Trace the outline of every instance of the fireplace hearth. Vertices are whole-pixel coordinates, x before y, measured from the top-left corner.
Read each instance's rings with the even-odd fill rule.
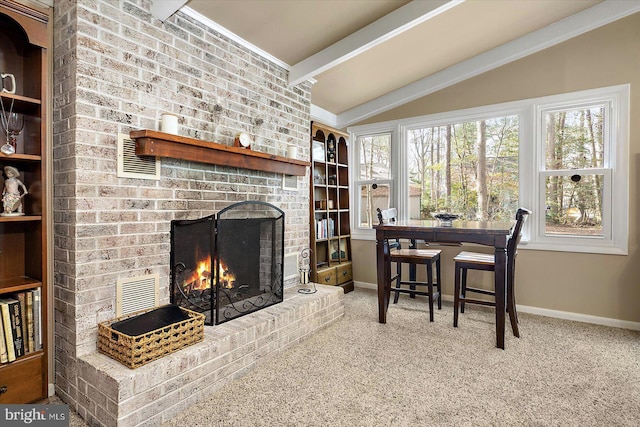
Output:
[[[283,297],[284,221],[284,212],[267,202],[247,201],[234,204],[211,216],[193,220],[174,220],[171,224],[171,302],[191,310],[204,313],[208,325],[219,324],[281,302]]]

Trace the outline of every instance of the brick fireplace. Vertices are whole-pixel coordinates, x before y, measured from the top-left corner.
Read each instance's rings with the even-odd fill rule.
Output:
[[[191,310],[205,314],[205,325],[220,324],[281,302],[283,298],[283,270],[284,212],[273,205],[263,202],[247,201],[234,204],[209,217],[193,220],[177,220],[172,222],[171,233],[171,302]]]
[[[299,158],[309,160],[310,83],[287,86],[287,66],[261,56],[189,16],[178,13],[163,23],[151,17],[149,0],[76,2],[56,0],[54,5],[53,94],[52,124],[53,146],[53,285],[55,361],[50,378],[55,381],[55,392],[74,409],[97,425],[103,416],[112,426],[119,418],[131,420],[143,417],[145,409],[135,406],[160,394],[153,363],[139,372],[118,369],[96,352],[97,323],[116,317],[116,281],[124,278],[156,274],[160,276],[160,303],[169,303],[171,276],[170,247],[170,221],[204,218],[240,201],[253,200],[270,203],[285,212],[283,255],[299,252],[309,246],[309,180],[304,175],[297,180],[297,191],[282,189],[282,174],[175,159],[162,159],[160,180],[117,177],[117,136],[138,129],[157,129],[162,112],[171,112],[179,116],[179,135],[231,145],[236,132],[247,132],[255,139],[251,149],[284,157],[288,146],[296,146]],[[178,377],[183,369],[195,378],[193,364],[207,360],[211,366],[219,364],[220,348],[255,335],[257,330],[282,320],[266,320],[262,312],[234,320],[208,333],[202,346],[168,358],[163,366]],[[333,303],[305,301],[314,307],[295,308],[327,320],[304,328],[289,343],[330,321],[331,315],[317,314]],[[297,278],[284,278],[285,302],[262,311],[277,319]],[[271,344],[265,354],[281,351],[287,346]],[[289,334],[281,332],[262,342],[278,341]],[[248,326],[245,320],[251,316],[266,322]],[[247,370],[225,368],[234,378]],[[161,387],[176,387],[165,376]],[[181,404],[204,396],[195,392]],[[240,345],[234,354],[253,352]]]

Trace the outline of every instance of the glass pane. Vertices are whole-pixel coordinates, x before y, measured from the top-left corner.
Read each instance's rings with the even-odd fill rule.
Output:
[[[604,147],[604,106],[553,112],[545,114],[546,126],[546,170],[597,168],[603,167]]]
[[[374,225],[379,223],[377,215],[377,207],[382,210],[390,208],[390,186],[386,184],[369,185],[360,185],[361,205],[361,210],[359,215],[361,227],[370,228]]]
[[[391,134],[382,134],[380,135],[374,135],[359,137],[358,141],[360,148],[360,164],[359,168],[360,174],[360,180],[387,179],[391,179]]]
[[[550,176],[546,178],[546,214],[545,235],[603,236],[602,213],[602,198],[604,182],[604,175],[576,175],[569,176]]]
[[[460,214],[467,219],[512,220],[518,207],[518,179],[519,117],[515,115],[478,121],[473,121],[434,127],[416,129],[408,131],[409,198],[410,218],[431,219],[431,212],[447,211]]]

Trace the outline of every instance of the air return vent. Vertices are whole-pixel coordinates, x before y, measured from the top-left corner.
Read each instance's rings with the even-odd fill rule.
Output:
[[[130,278],[118,279],[116,286],[116,315],[117,317],[141,310],[152,308],[158,305],[159,297],[159,274],[146,275]]]
[[[283,275],[285,279],[289,279],[293,277],[298,275],[298,253],[295,252],[284,255],[284,270]]]
[[[147,156],[137,156],[135,153],[135,141],[124,134],[118,134],[118,151],[117,176],[123,178],[132,178],[156,180],[160,180],[160,162],[159,158]]]
[[[283,174],[282,189],[285,190],[297,191],[298,189],[298,185],[297,176],[293,175],[289,175]]]

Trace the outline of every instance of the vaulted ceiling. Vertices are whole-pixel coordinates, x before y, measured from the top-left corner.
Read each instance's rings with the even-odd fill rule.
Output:
[[[600,0],[271,0],[153,0],[152,11],[157,19],[164,20],[179,10],[206,24],[268,57],[289,70],[289,83],[294,85],[306,80],[314,82],[312,90],[312,117],[337,127],[344,127],[523,57],[634,13],[640,12],[640,1]]]

